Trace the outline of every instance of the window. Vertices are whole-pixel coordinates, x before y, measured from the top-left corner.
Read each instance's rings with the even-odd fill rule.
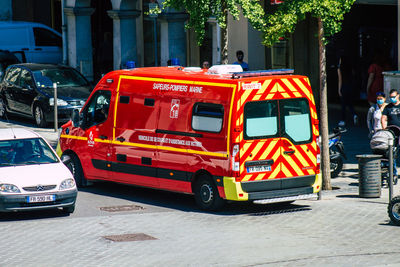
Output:
[[[283,113],[283,121],[285,129],[285,134],[296,143],[308,141],[311,139],[311,123],[308,103],[306,99],[292,99],[281,101],[281,109]]]
[[[193,108],[192,119],[192,128],[197,131],[214,132],[219,133],[222,129],[224,110],[222,105],[209,103],[196,103]]]
[[[38,46],[55,46],[62,47],[62,41],[61,37],[57,35],[48,29],[35,27],[33,30],[34,31],[35,45]]]
[[[29,71],[25,69],[23,69],[21,73],[21,75],[19,81],[19,85],[24,88],[26,88],[30,87],[32,90],[33,86],[33,82],[32,77]]]
[[[71,68],[53,68],[51,69],[44,69],[33,71],[34,78],[36,83],[37,87],[53,87],[53,83],[57,83],[57,87],[74,87],[87,86],[88,83],[79,72]]]
[[[287,99],[279,100],[261,101],[247,102],[244,108],[244,139],[248,140],[255,139],[259,139],[275,137],[285,137],[289,139],[294,143],[303,143],[311,141],[312,135],[311,120],[309,110],[309,105],[307,99],[303,98],[298,98],[294,99]]]
[[[96,125],[106,121],[107,117],[108,117],[110,101],[111,97],[111,92],[109,91],[97,91],[92,97],[90,100],[83,113],[84,118],[84,122],[83,124],[84,128],[88,128],[94,125]]]
[[[15,84],[19,76],[21,69],[16,67],[12,68],[8,71],[6,78],[5,76],[5,80],[13,84]]]
[[[0,141],[0,167],[8,166],[13,165],[27,165],[34,164],[55,163],[59,161],[52,151],[48,146],[42,139],[38,138],[34,138],[32,139],[20,139],[8,140]]]
[[[270,137],[277,136],[278,132],[278,120],[277,113],[278,115],[277,102],[278,101],[275,100],[271,101],[266,101],[250,102],[245,105],[244,110],[244,129],[245,127],[244,136],[245,139],[258,139]]]

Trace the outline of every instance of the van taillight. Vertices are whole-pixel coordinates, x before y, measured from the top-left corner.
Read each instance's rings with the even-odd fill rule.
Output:
[[[239,170],[240,172],[240,168],[239,155],[240,148],[239,144],[233,144],[233,146],[231,156],[231,167],[233,174],[233,176],[239,177],[240,175]]]

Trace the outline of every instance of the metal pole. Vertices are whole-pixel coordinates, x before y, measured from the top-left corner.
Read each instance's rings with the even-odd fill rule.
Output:
[[[393,156],[393,138],[389,138],[389,179],[388,183],[389,187],[389,202],[391,201],[393,192]]]
[[[57,98],[57,83],[53,83],[54,93],[54,128],[55,132],[57,132],[58,126],[58,118],[57,114],[58,116],[57,101],[58,103]]]
[[[157,47],[157,19],[155,16],[154,21],[154,45],[155,61],[155,66],[158,66],[158,62]]]
[[[67,42],[67,29],[65,17],[64,11],[65,5],[65,0],[62,0],[61,3],[61,10],[62,24],[61,29],[62,27],[62,33],[63,51],[63,64],[67,66],[68,60],[67,56],[68,58],[67,49],[68,49]]]

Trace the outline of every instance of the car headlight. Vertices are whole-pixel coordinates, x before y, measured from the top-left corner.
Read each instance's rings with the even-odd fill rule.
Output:
[[[75,180],[71,178],[63,180],[60,186],[60,190],[64,190],[72,188],[75,186]]]
[[[57,99],[57,106],[64,106],[68,105],[68,102],[64,100],[60,99]],[[54,98],[50,98],[49,100],[49,104],[50,106],[54,106]]]
[[[16,186],[12,184],[0,184],[0,192],[9,193],[20,193],[20,191],[17,186]]]

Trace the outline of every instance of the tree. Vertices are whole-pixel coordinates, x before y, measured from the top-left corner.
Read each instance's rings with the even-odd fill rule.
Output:
[[[320,133],[322,141],[321,144],[321,160],[323,183],[323,189],[328,190],[332,189],[331,184],[329,150],[328,125],[327,91],[326,74],[326,65],[325,46],[327,42],[327,38],[341,30],[341,23],[345,15],[351,8],[356,0],[286,0],[279,5],[275,11],[266,16],[266,26],[263,31],[263,43],[268,46],[271,46],[281,38],[294,31],[296,23],[306,18],[306,14],[310,14],[318,19],[318,31],[320,71]]]
[[[221,29],[221,39],[222,45],[221,58],[222,64],[228,64],[228,31],[227,24],[228,14],[231,14],[234,19],[238,20],[239,18],[240,11],[242,11],[244,17],[248,19],[252,26],[257,30],[262,31],[265,26],[265,15],[263,7],[260,4],[260,0],[167,0],[163,3],[164,7],[171,7],[177,10],[185,9],[189,15],[189,19],[186,27],[194,29],[197,35],[198,44],[201,45],[205,34],[205,24],[210,17],[215,17]]]

